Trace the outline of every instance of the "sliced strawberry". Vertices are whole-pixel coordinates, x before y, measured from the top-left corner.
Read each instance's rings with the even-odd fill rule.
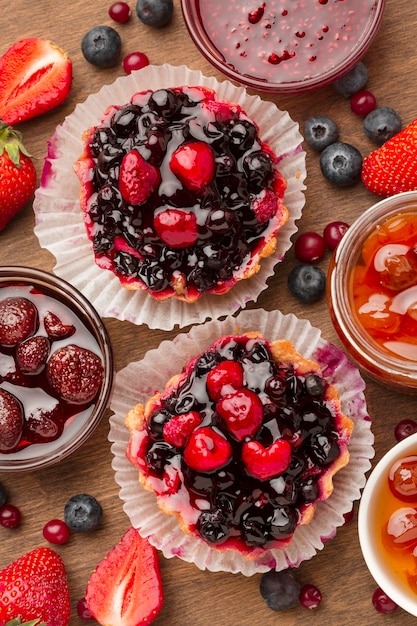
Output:
[[[101,386],[103,378],[103,366],[100,357],[88,349],[71,344],[60,348],[53,353],[47,363],[47,374],[49,382],[57,394],[66,401],[77,404],[89,402],[93,400]]]
[[[75,327],[71,324],[64,324],[58,316],[49,310],[44,317],[44,324],[45,330],[48,336],[51,341],[67,338],[75,333]]]
[[[4,121],[12,125],[45,113],[63,103],[70,91],[72,79],[72,63],[68,56],[60,47],[48,40],[36,38],[27,38],[16,42],[0,59],[0,106],[1,116]]]
[[[120,191],[124,200],[129,203],[135,205],[139,205],[146,201],[154,190],[158,187],[160,180],[160,173],[158,168],[147,162],[137,150],[132,150],[124,156],[120,167],[119,182]]]
[[[100,624],[109,624],[128,626],[139,626],[151,623],[160,612],[163,602],[163,589],[157,552],[146,538],[142,538],[137,530],[131,527],[125,533],[119,542],[98,565],[87,584],[86,600],[89,611]]]
[[[24,418],[24,412],[22,404],[14,395],[3,389],[0,389],[0,452],[10,452],[15,450],[18,445],[21,438]]]
[[[36,332],[38,325],[38,312],[36,306],[29,300],[23,297],[9,297],[0,301],[0,344],[4,346],[13,347]]]
[[[68,626],[70,618],[70,600],[68,584],[65,567],[61,557],[54,551],[47,547],[39,547],[22,556],[4,568],[0,573],[0,624],[4,624],[13,619],[21,618],[22,622],[38,619],[47,626]]]
[[[236,440],[241,441],[246,437],[254,435],[262,424],[263,416],[263,406],[259,396],[255,393],[245,388],[243,388],[231,393],[227,394],[218,401],[216,406],[216,410],[226,424],[229,431]]]
[[[201,424],[203,418],[201,414],[195,411],[190,412],[185,414],[175,415],[167,422],[164,424],[163,431],[163,436],[165,441],[178,448],[183,448],[186,444],[191,434],[195,428]]]
[[[154,226],[157,233],[161,240],[167,245],[172,248],[184,248],[195,245],[197,238],[197,220],[194,212],[181,209],[170,208],[162,211],[157,214],[154,219]]]
[[[243,368],[238,362],[226,360],[215,366],[208,374],[206,383],[209,396],[214,400],[219,400],[221,396],[234,391],[242,387],[243,385]]]
[[[231,460],[233,452],[230,444],[221,433],[210,427],[202,427],[192,432],[183,454],[185,462],[190,468],[200,472],[210,472],[222,468]]]
[[[26,374],[39,374],[45,366],[49,355],[50,345],[48,338],[40,335],[39,336],[31,337],[19,343],[16,350],[16,357],[17,363],[21,371]]]
[[[249,474],[261,480],[268,480],[283,473],[288,467],[291,461],[292,453],[292,449],[289,442],[282,439],[278,439],[266,448],[259,441],[252,441],[244,442],[242,448],[242,459]]]
[[[186,188],[193,191],[201,191],[213,180],[215,172],[215,161],[213,151],[207,143],[197,141],[181,145],[172,155],[170,163],[170,167],[172,171]]]

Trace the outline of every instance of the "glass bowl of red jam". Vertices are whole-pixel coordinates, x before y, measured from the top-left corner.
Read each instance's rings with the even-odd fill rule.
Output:
[[[14,472],[40,469],[56,463],[67,457],[81,446],[97,427],[108,405],[113,381],[114,369],[111,343],[105,327],[99,315],[85,297],[69,283],[44,271],[24,267],[2,266],[0,270],[0,472]]]
[[[363,57],[377,34],[383,15],[385,0],[234,0],[227,2],[220,0],[181,0],[184,20],[192,39],[203,56],[218,70],[231,79],[255,90],[273,93],[303,93],[329,84],[347,72]]]
[[[356,362],[371,378],[405,393],[417,394],[417,192],[411,191],[381,200],[363,213],[349,228],[336,249],[329,271],[327,285],[327,297],[333,323],[341,341]]]
[[[368,569],[378,585],[392,601],[412,615],[417,616],[417,433],[402,440],[386,453],[376,465],[369,476],[361,498],[358,515],[358,528],[361,550]]]

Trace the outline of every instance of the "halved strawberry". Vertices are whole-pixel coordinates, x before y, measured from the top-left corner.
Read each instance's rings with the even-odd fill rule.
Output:
[[[146,201],[159,184],[160,180],[160,172],[157,168],[145,160],[137,150],[130,150],[123,158],[120,168],[119,181],[120,191],[124,200],[129,203],[135,205],[139,205]]]
[[[263,405],[258,395],[254,392],[246,388],[242,388],[223,396],[216,404],[216,410],[225,423],[229,431],[237,441],[243,441],[246,437],[254,435],[257,431],[262,423],[263,417]]]
[[[171,208],[167,208],[156,215],[154,219],[154,226],[157,233],[161,240],[167,245],[172,248],[185,248],[193,245],[197,242],[198,228],[196,216],[194,212],[181,209]]]
[[[2,120],[12,125],[45,113],[61,104],[69,94],[72,80],[72,64],[67,54],[59,47],[49,40],[36,38],[27,38],[16,42],[0,59],[0,109]]]
[[[163,436],[165,441],[178,448],[183,448],[186,444],[192,432],[194,431],[196,427],[200,425],[203,419],[202,415],[195,411],[191,411],[184,414],[175,415],[168,421],[164,424],[163,431]]]
[[[231,460],[233,453],[232,447],[226,438],[218,431],[210,427],[201,427],[191,433],[188,443],[184,450],[184,460],[189,467],[197,471],[209,473],[225,466]]]
[[[221,396],[234,391],[243,386],[243,380],[244,378],[242,366],[236,361],[225,360],[218,364],[208,373],[206,385],[210,397],[214,400],[220,400]]]
[[[242,459],[249,474],[261,480],[268,480],[283,473],[288,467],[291,461],[292,453],[291,445],[287,440],[279,439],[266,448],[259,441],[248,441],[243,443],[242,450]]]
[[[186,189],[192,190],[197,192],[203,190],[213,179],[215,172],[215,162],[213,150],[207,143],[197,141],[183,144],[176,149],[171,158],[170,165],[171,170],[179,179]]]
[[[157,551],[146,538],[142,538],[137,530],[131,526],[125,533],[118,544],[112,548],[105,558],[100,562],[91,576],[87,586],[86,597],[87,606],[94,618],[102,625],[137,626],[151,623],[160,612],[163,602],[163,590]]]

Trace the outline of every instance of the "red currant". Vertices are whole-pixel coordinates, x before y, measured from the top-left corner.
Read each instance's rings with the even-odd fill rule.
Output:
[[[317,262],[324,256],[325,250],[325,243],[323,237],[318,233],[311,231],[300,234],[295,243],[294,250],[296,256],[301,262],[308,263]]]
[[[17,507],[12,504],[6,504],[0,508],[0,525],[7,528],[16,528],[20,523],[21,519],[21,515],[20,511]]]
[[[59,545],[64,544],[68,541],[71,533],[70,529],[67,524],[63,521],[59,519],[53,519],[46,523],[43,529],[43,535],[46,540],[51,543]]]
[[[372,597],[372,602],[375,608],[378,612],[386,614],[394,612],[398,607],[398,605],[388,597],[386,593],[381,589],[377,588],[374,593]]]
[[[149,60],[146,54],[139,52],[133,52],[125,56],[123,63],[123,68],[126,74],[130,74],[132,71],[141,69],[149,65]]]
[[[319,589],[315,586],[311,584],[306,584],[301,587],[299,598],[299,602],[304,608],[313,609],[317,608],[321,602],[322,598],[322,595]]]
[[[131,13],[130,7],[127,3],[123,2],[116,2],[110,6],[108,13],[111,19],[118,23],[124,23],[128,21],[130,17]]]
[[[80,618],[87,621],[92,620],[94,619],[91,613],[88,608],[87,603],[85,598],[81,598],[77,603],[77,613]]]
[[[401,441],[411,435],[417,433],[417,422],[411,419],[404,419],[399,422],[395,427],[394,431],[394,435],[397,441]]]
[[[323,232],[323,237],[326,245],[330,250],[334,250],[338,245],[340,241],[348,229],[349,225],[342,221],[335,221],[326,225]]]
[[[366,90],[361,90],[352,95],[350,102],[351,111],[359,116],[364,117],[376,108],[376,99],[374,95],[370,92]]]

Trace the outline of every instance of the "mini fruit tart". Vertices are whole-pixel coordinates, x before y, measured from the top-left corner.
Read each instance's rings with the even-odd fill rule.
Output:
[[[183,531],[201,539],[212,548],[222,552],[235,550],[248,559],[255,559],[266,550],[286,548],[292,540],[296,527],[311,523],[318,501],[326,500],[333,492],[333,476],[349,462],[349,445],[354,423],[342,411],[337,388],[326,380],[318,363],[301,356],[289,340],[269,341],[258,332],[246,332],[239,335],[225,335],[214,341],[206,351],[188,361],[181,373],[172,377],[162,392],[156,392],[145,404],[138,404],[128,412],[125,422],[130,434],[126,452],[127,458],[139,472],[139,481],[146,490],[155,492],[159,509],[176,517]]]
[[[92,243],[95,261],[99,267],[114,272],[122,285],[129,290],[145,290],[157,300],[172,298],[191,303],[208,293],[218,295],[226,293],[239,281],[259,272],[261,259],[275,252],[277,234],[290,215],[283,201],[287,181],[277,168],[278,157],[260,137],[257,124],[247,116],[240,105],[219,100],[214,90],[206,87],[192,86],[153,90],[135,93],[128,104],[109,106],[100,125],[88,129],[83,136],[84,151],[73,167],[81,183],[80,201],[88,237]]]

